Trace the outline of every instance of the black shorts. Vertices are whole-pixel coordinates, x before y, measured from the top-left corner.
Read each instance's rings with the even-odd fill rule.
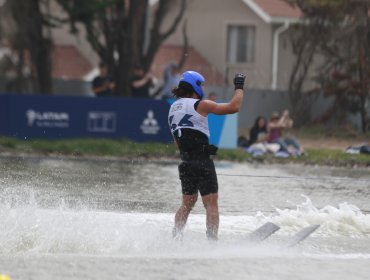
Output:
[[[217,177],[214,164],[212,159],[200,159],[198,160],[184,161],[180,163],[179,168],[179,172],[182,188],[182,193],[185,195],[192,195],[197,194],[198,190],[202,197],[209,194],[218,192],[218,186]]]

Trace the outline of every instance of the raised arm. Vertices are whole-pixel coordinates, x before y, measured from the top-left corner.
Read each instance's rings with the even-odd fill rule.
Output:
[[[149,73],[147,73],[142,79],[138,80],[132,82],[132,86],[135,88],[139,88],[146,85],[147,83],[152,81],[153,76]]]
[[[287,110],[285,110],[282,115],[282,116],[278,122],[278,124],[277,122],[278,127],[283,128],[292,128],[293,126],[293,121],[289,116],[289,111]]]
[[[209,100],[205,100],[200,102],[198,106],[197,110],[201,115],[206,116],[210,113],[219,115],[232,114],[239,112],[241,106],[243,101],[244,90],[245,74],[236,74],[234,78],[235,91],[233,97],[229,103],[217,103],[213,101]]]

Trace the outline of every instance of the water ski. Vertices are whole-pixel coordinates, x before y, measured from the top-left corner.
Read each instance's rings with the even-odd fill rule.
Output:
[[[285,246],[286,247],[292,247],[296,245],[305,239],[309,236],[321,226],[319,225],[310,225],[312,226],[308,226],[302,229],[298,232],[292,237],[290,239]]]
[[[257,243],[261,242],[273,234],[281,228],[277,225],[271,222],[267,222],[248,235],[247,239],[248,241]]]

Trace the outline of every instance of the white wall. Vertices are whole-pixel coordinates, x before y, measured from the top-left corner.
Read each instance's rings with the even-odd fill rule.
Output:
[[[229,81],[235,72],[247,72],[249,77],[249,85],[254,88],[269,88],[271,83],[272,43],[272,29],[270,25],[266,24],[240,0],[230,0],[226,1],[216,0],[189,0],[189,2],[185,16],[188,24],[188,29],[189,44],[193,46],[212,64],[217,68],[219,72],[224,74],[229,69],[230,76]],[[227,28],[228,24],[248,24],[256,26],[256,59],[255,63],[251,64],[227,65],[226,61],[227,41]],[[183,43],[181,29],[180,27],[177,32],[168,39],[166,43],[179,45]],[[166,26],[171,22],[179,8],[179,0],[175,0],[170,14],[165,20]]]

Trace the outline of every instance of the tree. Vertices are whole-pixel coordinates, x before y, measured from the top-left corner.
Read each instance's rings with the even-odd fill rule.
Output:
[[[366,105],[370,97],[370,19],[368,11],[370,10],[370,2],[367,0],[286,0],[291,4],[299,6],[303,12],[308,22],[322,22],[322,32],[314,32],[306,37],[306,40],[312,42],[320,41],[317,52],[324,58],[324,62],[318,70],[317,80],[321,86],[322,91],[327,95],[336,97],[332,112],[339,116],[339,120],[345,120],[347,112],[360,113],[362,131],[366,132],[368,128],[368,119]]]
[[[303,125],[310,120],[310,113],[313,102],[317,96],[317,88],[305,88],[304,86],[310,74],[310,70],[313,66],[314,58],[317,53],[321,38],[321,33],[323,30],[323,25],[321,21],[317,22],[313,21],[307,24],[297,24],[294,26],[290,37],[292,46],[292,50],[295,58],[289,80],[288,90],[290,101],[292,105],[292,114],[297,126]],[[310,36],[310,40],[306,39]]]
[[[334,24],[332,32],[331,41],[327,41],[323,46],[323,50],[326,60],[321,72],[322,74],[319,80],[324,90],[327,95],[335,96],[335,112],[343,119],[345,118],[344,114],[340,114],[341,111],[355,113],[360,113],[361,119],[361,128],[364,133],[369,129],[368,114],[366,107],[370,97],[370,20],[368,12],[370,8],[368,1],[352,0],[351,3],[343,2],[339,9],[333,17],[337,17],[341,14],[341,22]]]
[[[16,28],[14,34],[10,39],[11,47],[14,48],[17,53],[18,58],[17,73],[17,80],[19,81],[17,90],[20,92],[24,92],[23,82],[24,78],[22,73],[26,63],[26,58],[29,57],[29,67],[31,71],[32,91],[41,94],[52,94],[51,61],[51,40],[45,36],[45,29],[48,25],[45,16],[42,11],[48,0],[34,0],[30,1],[14,0],[8,1],[12,17],[15,23]]]
[[[106,62],[116,82],[116,95],[130,95],[129,84],[130,75],[135,65],[142,65],[145,70],[149,69],[156,53],[161,44],[174,32],[182,19],[186,8],[186,0],[180,0],[180,5],[176,16],[172,23],[167,30],[163,31],[163,21],[172,5],[176,5],[176,1],[166,0],[159,0],[154,15],[153,22],[150,25],[149,19],[149,0],[92,0],[88,1],[70,0],[57,0],[68,15],[72,32],[77,34],[78,30],[76,23],[82,24],[86,31],[88,41],[101,60]],[[151,25],[149,33],[147,27]]]

